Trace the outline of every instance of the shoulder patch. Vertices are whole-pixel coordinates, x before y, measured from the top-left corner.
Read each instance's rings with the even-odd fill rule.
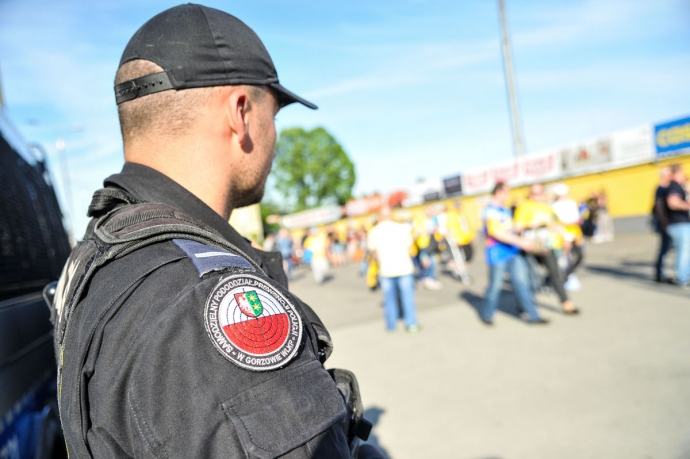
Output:
[[[199,275],[202,276],[207,273],[213,271],[221,270],[228,267],[245,269],[255,271],[254,267],[244,258],[238,255],[233,254],[225,250],[209,246],[195,241],[183,239],[174,239],[173,241],[192,261]]]
[[[300,315],[288,299],[265,280],[253,274],[243,273],[223,278],[212,290],[206,302],[204,313],[206,331],[213,344],[223,357],[242,368],[255,371],[266,371],[280,368],[292,360],[297,354],[302,337],[303,327]]]

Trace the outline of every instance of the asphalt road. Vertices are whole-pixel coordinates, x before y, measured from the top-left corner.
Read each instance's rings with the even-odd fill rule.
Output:
[[[298,272],[290,288],[315,309],[330,330],[336,347],[326,366],[348,368],[358,375],[368,419],[375,424],[371,440],[391,458],[462,458],[479,459],[566,458],[690,458],[690,294],[675,287],[650,282],[656,242],[654,235],[623,235],[614,242],[587,246],[585,262],[578,273],[583,289],[571,295],[583,313],[577,317],[561,315],[555,294],[540,294],[537,298],[540,313],[552,322],[546,326],[529,326],[518,318],[510,285],[506,284],[494,327],[488,328],[479,321],[474,307],[483,299],[487,271],[480,248],[470,270],[475,282],[469,287],[442,275],[442,291],[418,290],[416,296],[422,333],[408,335],[401,326],[395,334],[384,331],[381,292],[369,292],[355,265],[332,269],[333,279],[322,285],[316,285],[307,271]]]

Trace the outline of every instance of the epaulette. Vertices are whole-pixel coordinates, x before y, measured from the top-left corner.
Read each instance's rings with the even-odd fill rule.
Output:
[[[255,271],[254,267],[243,257],[218,248],[207,245],[196,241],[184,239],[174,239],[173,241],[188,257],[194,265],[200,277],[210,272],[224,270],[228,268],[245,271]]]

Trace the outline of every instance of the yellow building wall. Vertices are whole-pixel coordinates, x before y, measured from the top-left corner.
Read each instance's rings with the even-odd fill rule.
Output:
[[[613,218],[646,216],[650,214],[653,203],[654,194],[659,181],[659,172],[662,167],[678,162],[690,176],[690,155],[684,155],[614,170],[588,174],[544,183],[545,187],[557,183],[566,183],[570,188],[570,197],[579,202],[590,197],[592,192],[606,191],[608,211]],[[455,200],[460,200],[465,211],[475,229],[481,229],[481,211],[489,203],[490,193],[482,195],[450,198],[440,202],[449,209]],[[529,186],[519,186],[511,189],[511,201],[518,204],[525,199],[529,191]],[[411,215],[422,212],[429,206],[438,205],[438,203],[428,203],[407,209]]]
[[[665,159],[654,163],[648,163],[615,170],[564,179],[559,181],[567,184],[570,188],[570,194],[573,199],[580,200],[588,198],[592,192],[605,191],[608,202],[608,213],[615,218],[626,217],[645,216],[650,214],[653,204],[654,194],[659,182],[659,172],[662,167],[676,163],[681,164],[686,173],[690,173],[690,156],[682,156]]]
[[[655,192],[659,179],[659,172],[662,167],[677,163],[681,165],[690,177],[690,155],[684,155],[614,170],[587,174],[543,183],[547,187],[556,183],[566,183],[570,189],[570,197],[579,202],[590,197],[591,193],[605,191],[607,198],[607,205],[610,216],[614,218],[646,216],[651,212]],[[490,194],[466,197],[461,196],[402,209],[396,209],[393,214],[400,220],[410,220],[416,215],[425,212],[427,207],[434,206],[450,208],[456,200],[460,200],[472,226],[479,232],[481,225],[481,211],[490,201]],[[356,228],[370,226],[371,216],[362,216],[349,219],[345,218],[332,224],[340,234],[352,223]],[[511,188],[511,199],[514,204],[518,204],[525,199],[529,191],[529,186]]]

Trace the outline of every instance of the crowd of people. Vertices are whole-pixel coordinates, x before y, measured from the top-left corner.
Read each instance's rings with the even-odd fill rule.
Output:
[[[549,286],[557,293],[564,314],[572,315],[580,312],[567,295],[566,289],[580,289],[574,271],[582,261],[584,241],[583,225],[584,219],[576,202],[568,197],[569,188],[564,183],[552,187],[556,198],[551,204],[542,184],[531,185],[528,198],[512,211],[506,205],[510,196],[510,190],[507,184],[500,182],[493,188],[491,202],[483,211],[484,234],[486,239],[486,258],[489,269],[489,282],[484,303],[479,312],[481,320],[488,325],[493,325],[493,314],[497,307],[505,275],[509,273],[512,285],[519,302],[519,310],[529,324],[545,324],[549,322],[539,315],[534,302],[534,293]],[[541,276],[542,268],[547,275]]]
[[[297,265],[309,266],[317,283],[327,282],[332,267],[350,263],[359,264],[359,272],[371,290],[381,289],[383,293],[385,323],[388,330],[395,330],[399,318],[409,333],[420,331],[415,312],[415,286],[429,290],[443,289],[439,274],[444,273],[464,283],[472,282],[467,267],[474,257],[474,241],[478,231],[459,199],[449,204],[431,204],[416,214],[401,212],[396,215],[389,209],[385,209],[359,228],[353,221],[343,235],[332,226],[311,229],[300,237],[293,237],[285,228],[267,237],[263,249],[281,251],[286,273],[289,278]],[[482,211],[481,224],[485,242],[489,281],[484,302],[478,309],[479,317],[484,324],[492,325],[506,273],[510,278],[518,303],[518,310],[523,319],[529,324],[544,324],[548,321],[539,316],[533,297],[537,292],[552,292],[557,295],[564,315],[574,315],[580,312],[567,293],[582,288],[575,270],[582,264],[586,237],[595,243],[613,239],[612,225],[607,213],[605,192],[592,193],[588,199],[578,202],[569,197],[569,187],[558,183],[547,190],[540,184],[532,184],[527,197],[517,204],[509,205],[511,194],[508,184],[498,183],[493,190],[490,201]]]

